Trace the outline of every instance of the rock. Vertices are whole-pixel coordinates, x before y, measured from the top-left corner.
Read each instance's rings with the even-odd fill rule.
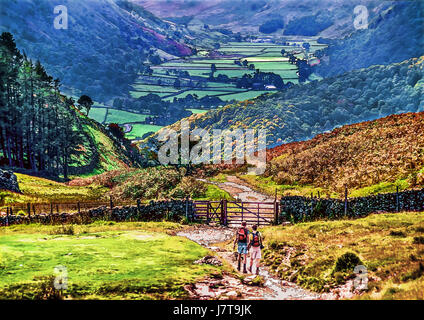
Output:
[[[263,277],[256,275],[250,275],[252,276],[248,276],[243,279],[242,282],[243,283],[247,285],[254,286],[261,286],[264,284],[264,280]]]
[[[238,294],[237,292],[233,290],[234,291],[230,291],[226,293],[226,297],[227,296],[231,298],[235,298],[239,295]]]
[[[0,190],[8,190],[14,192],[21,193],[18,183],[16,175],[11,171],[5,170],[0,169]]]
[[[222,262],[217,258],[213,256],[205,256],[205,257],[194,262],[196,264],[207,264],[211,265],[220,266],[222,265]]]

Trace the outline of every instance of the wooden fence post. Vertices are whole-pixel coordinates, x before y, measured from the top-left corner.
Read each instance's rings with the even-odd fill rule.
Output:
[[[207,209],[206,214],[207,222],[209,225],[210,208],[211,204],[208,200],[207,207]]]
[[[187,221],[188,219],[188,214],[189,202],[189,198],[187,195],[186,200],[186,212],[185,213]]]
[[[77,204],[78,210],[78,214],[81,214],[80,203],[79,201]]]
[[[279,224],[279,204],[276,200],[274,203],[274,224],[277,225]]]
[[[313,200],[314,200],[313,196],[313,192],[311,192],[311,208],[310,206],[311,214],[311,219],[313,215]]]
[[[344,212],[345,216],[347,216],[348,208],[348,189],[346,184],[345,186],[345,201]]]
[[[225,218],[226,212],[226,208],[225,204],[226,200],[221,200],[220,204],[221,208],[221,224],[224,225],[225,225]]]
[[[53,213],[53,203],[50,203],[50,215],[54,214]]]
[[[7,207],[6,216],[6,226],[9,226],[9,207]]]
[[[31,207],[30,203],[27,203],[27,212],[29,217],[30,223],[31,221]]]
[[[112,196],[110,196],[110,208],[112,211],[114,204],[113,203]]]
[[[140,199],[137,199],[137,209],[139,215],[141,212],[141,203]]]
[[[260,220],[260,204],[258,201],[257,208],[257,225],[259,228]]]
[[[397,186],[396,189],[396,212],[399,212],[400,211],[399,200],[399,186]]]

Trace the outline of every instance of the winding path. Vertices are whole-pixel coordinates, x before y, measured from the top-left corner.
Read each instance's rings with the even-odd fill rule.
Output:
[[[247,183],[235,176],[230,175],[226,177],[228,181],[222,182],[215,182],[204,179],[198,179],[198,180],[218,186],[221,189],[229,193],[235,199],[247,202],[251,201],[254,202],[273,202],[275,198],[272,198],[267,195],[258,192],[253,190]]]
[[[267,267],[261,266],[259,275],[263,278],[263,286],[254,286],[248,283],[256,277],[255,275],[238,273],[241,276],[245,276],[244,280],[227,274],[221,279],[206,279],[186,288],[193,299],[224,299],[265,300],[305,300],[326,299],[330,298],[303,289],[293,283],[281,280],[270,273]],[[213,251],[218,258],[227,261],[236,271],[236,262],[234,253],[226,249],[222,244],[234,237],[235,229],[226,227],[201,225],[193,227],[177,233],[177,235],[185,237]]]

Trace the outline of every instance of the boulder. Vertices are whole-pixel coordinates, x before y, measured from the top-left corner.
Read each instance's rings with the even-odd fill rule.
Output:
[[[11,171],[5,170],[0,169],[0,190],[8,190],[14,192],[21,193],[18,183],[16,175]]]
[[[222,264],[222,262],[217,258],[213,256],[205,256],[205,257],[194,262],[196,264],[207,264],[217,266],[221,266]]]

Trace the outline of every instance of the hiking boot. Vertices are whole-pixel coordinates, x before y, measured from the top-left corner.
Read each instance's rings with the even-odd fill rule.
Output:
[[[247,273],[246,264],[244,264],[243,273]]]
[[[256,275],[259,275],[259,267],[257,267],[256,270]]]

